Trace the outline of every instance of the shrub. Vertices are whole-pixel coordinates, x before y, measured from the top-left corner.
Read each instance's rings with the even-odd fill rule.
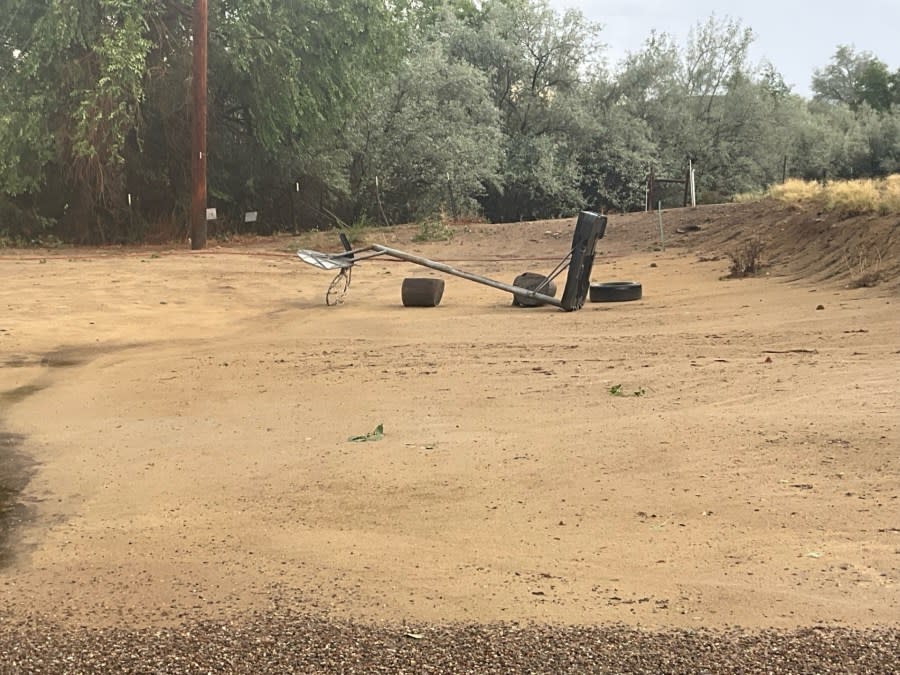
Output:
[[[445,223],[443,219],[432,219],[421,222],[419,233],[413,236],[413,241],[419,242],[434,241],[447,241],[453,238],[453,230]]]
[[[760,239],[753,238],[727,254],[732,262],[728,276],[731,278],[741,278],[758,274],[763,265],[762,255],[765,245]]]
[[[882,271],[883,253],[877,249],[867,249],[861,246],[845,255],[844,261],[850,275],[850,285],[856,288],[876,286],[882,280]]]
[[[341,223],[338,227],[340,231],[346,235],[351,244],[363,243],[372,224],[364,215],[352,224]]]

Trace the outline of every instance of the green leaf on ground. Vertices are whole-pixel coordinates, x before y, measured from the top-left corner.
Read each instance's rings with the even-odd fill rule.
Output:
[[[363,435],[358,435],[349,437],[348,441],[353,442],[372,442],[381,440],[384,436],[383,423],[377,426],[373,431]]]

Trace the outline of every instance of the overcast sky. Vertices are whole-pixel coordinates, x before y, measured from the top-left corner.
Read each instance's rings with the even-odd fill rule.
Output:
[[[612,67],[627,53],[639,50],[652,29],[673,35],[679,45],[684,45],[688,32],[698,21],[703,22],[713,13],[720,18],[739,19],[745,27],[752,28],[756,37],[750,58],[756,63],[770,60],[796,93],[809,97],[813,71],[829,63],[838,45],[845,44],[855,47],[857,52],[869,51],[895,71],[900,65],[900,0],[852,0],[840,2],[836,0],[803,1],[781,0],[746,0],[742,2],[709,2],[701,0],[637,0],[633,1],[571,0],[548,0],[557,12],[570,8],[578,9],[589,19],[603,25],[601,36],[607,46],[606,55]]]

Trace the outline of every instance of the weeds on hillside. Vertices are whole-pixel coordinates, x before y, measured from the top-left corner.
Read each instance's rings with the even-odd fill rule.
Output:
[[[825,208],[830,211],[835,211],[847,216],[861,215],[869,213],[881,213],[881,192],[877,181],[868,179],[862,180],[834,182],[824,189]]]
[[[763,190],[757,190],[749,192],[736,194],[732,197],[732,201],[736,203],[750,203],[759,201],[766,197],[766,192]]]
[[[881,205],[883,215],[894,214],[900,214],[900,174],[895,174],[886,178],[883,185]]]
[[[365,241],[366,236],[372,225],[366,217],[362,216],[352,224],[349,224],[341,222],[339,226],[339,230],[346,235],[351,244],[360,243]]]
[[[762,268],[763,264],[762,254],[765,248],[765,243],[756,237],[745,242],[738,247],[727,254],[731,261],[731,265],[728,278],[742,278],[758,274]]]
[[[413,241],[419,242],[446,241],[452,239],[454,232],[445,222],[443,218],[436,218],[421,222],[419,232],[413,236]]]
[[[850,276],[850,283],[852,287],[859,288],[876,286],[882,279],[882,271],[883,255],[880,250],[866,250],[861,246],[844,256],[844,262]]]
[[[7,248],[16,248],[20,249],[39,248],[54,249],[66,246],[59,238],[52,234],[41,234],[28,238],[21,234],[11,234],[6,230],[0,230],[0,249]]]
[[[862,179],[843,181],[832,181],[823,186],[819,182],[790,179],[781,184],[770,187],[764,195],[786,203],[796,203],[821,202],[824,209],[848,216],[871,214],[883,215],[900,214],[900,174],[895,174],[883,179]],[[735,201],[753,201],[753,193],[735,196]]]
[[[780,201],[791,203],[800,203],[810,201],[821,196],[823,188],[820,183],[813,181],[806,181],[799,179],[788,179],[782,184],[770,186],[767,195]]]

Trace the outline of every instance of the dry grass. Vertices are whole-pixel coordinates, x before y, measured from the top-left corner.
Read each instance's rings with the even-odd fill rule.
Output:
[[[848,216],[870,214],[886,215],[900,214],[900,174],[896,174],[883,179],[862,179],[846,181],[833,181],[824,186],[816,182],[791,179],[782,184],[773,186],[767,191],[766,196],[788,203],[795,203],[799,204],[819,201],[824,209]],[[742,201],[751,201],[750,195],[741,195]]]
[[[900,174],[895,174],[885,179],[882,192],[882,198],[881,203],[882,209],[881,213],[884,215],[900,213]]]
[[[812,181],[806,181],[799,179],[789,179],[782,184],[772,186],[768,191],[768,196],[783,202],[794,203],[800,203],[810,201],[819,197],[822,193],[822,187],[819,183]]]
[[[881,250],[874,248],[867,248],[859,246],[847,253],[843,259],[850,276],[850,285],[857,288],[877,286],[882,279],[882,267],[884,256]]]
[[[762,190],[736,194],[732,198],[733,203],[750,203],[759,201],[766,197],[767,193]]]
[[[877,181],[869,179],[860,180],[835,182],[828,185],[824,190],[825,208],[830,211],[835,211],[848,216],[880,212],[881,192]]]

